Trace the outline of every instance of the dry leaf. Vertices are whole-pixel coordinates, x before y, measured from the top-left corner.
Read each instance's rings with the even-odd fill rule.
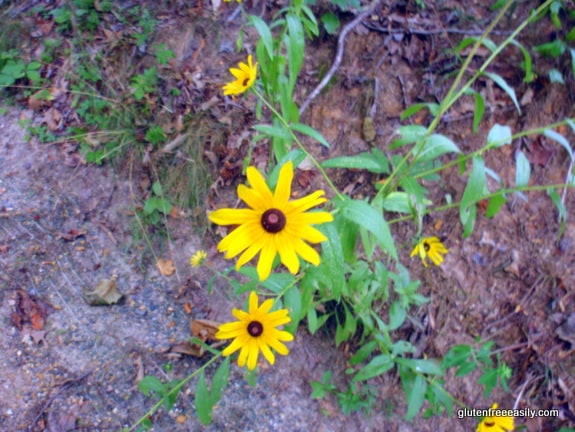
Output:
[[[116,280],[114,276],[112,279],[104,279],[97,284],[95,288],[91,290],[85,287],[83,289],[83,298],[89,305],[94,306],[109,305],[117,303],[123,296],[117,289]]]
[[[222,345],[227,341],[221,341],[216,339],[215,335],[218,331],[219,323],[214,321],[199,319],[191,321],[190,325],[192,336],[215,348]],[[204,355],[206,351],[204,347],[198,344],[188,341],[178,343],[170,347],[169,352],[172,353],[185,354],[200,358]]]
[[[42,330],[44,327],[46,317],[51,308],[51,305],[37,297],[29,294],[25,291],[19,289],[16,293],[15,308],[14,312],[11,315],[11,321],[14,326],[20,329],[27,325],[31,326],[33,330]]]
[[[175,271],[175,267],[172,260],[166,260],[161,258],[157,260],[156,265],[162,275],[167,276],[171,276]]]
[[[48,126],[49,130],[53,131],[58,130],[61,126],[63,121],[61,113],[55,107],[51,107],[44,113],[44,117],[43,122]]]

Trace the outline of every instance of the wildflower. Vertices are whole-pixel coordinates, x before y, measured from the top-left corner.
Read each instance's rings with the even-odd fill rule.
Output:
[[[190,265],[194,268],[201,266],[203,264],[207,257],[207,252],[204,250],[199,250],[194,253],[190,259]]]
[[[259,278],[262,282],[269,276],[275,257],[279,254],[282,262],[293,275],[299,271],[300,263],[298,256],[316,266],[320,263],[320,255],[305,242],[318,243],[326,240],[325,236],[311,225],[333,221],[333,216],[327,212],[305,213],[309,209],[327,201],[321,189],[300,199],[289,201],[293,176],[293,166],[291,160],[281,168],[274,194],[270,191],[262,175],[253,167],[247,168],[247,178],[251,186],[239,185],[237,189],[238,196],[251,208],[245,209],[219,209],[208,215],[211,221],[219,225],[240,225],[218,243],[218,250],[226,253],[225,258],[230,259],[242,253],[236,264],[236,270],[252,259],[256,254],[260,253],[257,269]]]
[[[224,95],[238,95],[243,93],[249,89],[254,84],[257,74],[257,63],[253,64],[252,61],[252,55],[249,55],[247,59],[248,64],[241,62],[238,65],[239,68],[230,68],[229,72],[237,79],[223,86]]]
[[[442,254],[447,254],[448,252],[439,238],[434,236],[435,237],[430,237],[424,238],[419,242],[411,252],[410,257],[412,257],[418,254],[426,268],[428,265],[426,259],[428,256],[432,262],[437,266],[438,266],[443,262],[443,258]]]
[[[258,297],[253,290],[249,296],[249,307],[247,312],[233,308],[232,313],[239,321],[221,324],[215,336],[219,339],[233,339],[232,343],[224,349],[223,356],[228,356],[240,349],[238,364],[241,368],[247,364],[249,370],[255,370],[260,350],[269,363],[273,365],[276,359],[270,348],[282,355],[287,355],[290,351],[281,341],[293,341],[293,335],[275,327],[291,322],[287,309],[282,309],[269,313],[273,305],[273,299],[266,300],[258,307]]]
[[[513,416],[486,416],[478,425],[475,432],[500,432],[513,431],[514,427],[514,420]],[[491,410],[496,410],[499,404],[495,403],[491,406]]]

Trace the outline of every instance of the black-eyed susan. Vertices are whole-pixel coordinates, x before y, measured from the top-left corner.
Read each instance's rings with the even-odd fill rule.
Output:
[[[249,89],[254,83],[257,76],[257,63],[252,63],[252,55],[248,55],[247,64],[242,62],[238,63],[238,68],[230,68],[229,71],[235,77],[234,81],[230,82],[223,86],[224,95],[238,95],[243,93]]]
[[[203,264],[207,257],[207,252],[204,250],[199,250],[194,253],[190,259],[190,265],[194,268],[201,266]]]
[[[241,254],[236,264],[236,270],[252,259],[256,254],[260,253],[257,269],[259,278],[262,282],[269,276],[275,258],[279,252],[281,261],[293,275],[299,271],[300,264],[299,257],[316,266],[320,263],[320,255],[305,242],[318,243],[325,241],[326,237],[311,225],[333,221],[333,216],[328,212],[305,212],[327,200],[322,189],[302,198],[290,202],[291,186],[293,178],[293,166],[291,161],[281,167],[274,194],[271,192],[262,175],[253,167],[247,168],[247,178],[251,186],[239,185],[237,189],[238,196],[251,208],[241,209],[219,209],[209,214],[209,220],[219,225],[237,225],[239,226],[219,242],[218,250],[226,253],[225,258],[229,259]]]
[[[443,244],[439,238],[434,236],[435,237],[430,237],[422,238],[412,251],[410,257],[417,255],[419,255],[425,267],[429,266],[428,265],[426,259],[428,256],[432,262],[438,267],[443,261],[443,255],[448,253],[448,251]]]
[[[506,432],[514,430],[514,416],[493,416],[489,415],[484,417],[477,427],[475,432]],[[491,407],[492,411],[497,409],[498,405],[499,404],[495,403]]]
[[[238,365],[243,368],[247,363],[248,370],[252,370],[256,367],[260,351],[270,364],[275,364],[275,356],[271,349],[282,355],[287,355],[290,351],[282,342],[288,342],[293,340],[293,335],[285,331],[276,328],[291,321],[286,308],[271,312],[274,303],[273,299],[265,300],[260,306],[257,294],[253,290],[249,295],[248,312],[233,308],[232,313],[239,321],[221,324],[215,337],[219,339],[233,339],[230,345],[223,350],[223,356],[228,356],[239,350]]]

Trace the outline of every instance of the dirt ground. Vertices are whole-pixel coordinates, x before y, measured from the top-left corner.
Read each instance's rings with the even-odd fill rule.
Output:
[[[216,251],[217,233],[205,231],[199,219],[185,214],[167,219],[168,238],[151,234],[153,254],[142,238],[133,210],[142,203],[145,169],[136,154],[127,154],[122,162],[96,166],[72,162],[66,145],[27,140],[23,120],[41,125],[44,113],[13,105],[0,118],[0,313],[3,329],[0,335],[0,430],[105,431],[130,426],[156,402],[138,392],[136,382],[143,375],[154,375],[166,380],[185,377],[206,360],[166,353],[173,344],[188,339],[191,319],[229,320],[231,307],[239,305],[229,286],[217,280],[211,293],[205,289],[211,273],[191,269],[187,261],[194,250],[207,248],[212,264],[221,269],[231,266]],[[556,209],[545,192],[534,192],[514,199],[491,220],[480,215],[473,234],[464,240],[456,210],[435,214],[425,221],[424,233],[443,237],[449,252],[442,266],[426,269],[409,257],[414,226],[401,222],[392,227],[402,262],[422,284],[422,294],[431,297],[431,302],[412,312],[413,324],[399,330],[427,357],[442,357],[453,345],[493,340],[503,359],[513,370],[509,394],[498,388],[486,399],[476,373],[464,378],[446,377],[446,389],[469,407],[487,407],[495,400],[505,407],[561,410],[558,418],[516,419],[530,431],[552,431],[575,426],[575,221],[569,221],[561,239]],[[349,34],[342,64],[333,84],[311,104],[303,119],[322,133],[333,145],[329,150],[309,146],[322,159],[379,148],[386,152],[398,126],[400,112],[414,102],[441,100],[450,82],[442,53],[465,37],[451,28],[473,32],[484,27],[494,14],[472,0],[416,12],[412,2],[382,2],[369,22]],[[405,422],[399,379],[394,373],[373,380],[379,394],[372,413],[343,415],[334,396],[312,401],[310,384],[332,369],[342,390],[348,354],[337,348],[325,334],[310,335],[302,324],[287,357],[280,357],[274,367],[261,366],[256,388],[247,385],[240,369],[233,365],[230,380],[209,427],[201,427],[194,416],[193,383],[184,389],[171,412],[160,411],[153,416],[153,431],[237,430],[246,431],[473,431],[477,420],[442,416]],[[439,132],[450,136],[466,153],[480,147],[493,123],[507,124],[515,132],[575,116],[573,76],[566,71],[567,85],[551,84],[545,74],[552,67],[564,67],[538,58],[539,79],[524,85],[517,52],[510,52],[492,66],[515,87],[522,111],[520,115],[509,98],[487,79],[476,84],[487,97],[487,117],[479,134],[471,134],[472,105],[463,99],[442,121]],[[524,148],[531,162],[533,184],[564,183],[570,160],[563,148],[541,137],[529,137],[487,154],[486,163],[508,185],[515,183],[515,151]],[[215,40],[198,42],[206,17],[197,25],[193,17],[167,16],[161,24],[167,29],[159,38],[177,51],[204,49],[202,56],[181,57],[196,62],[190,67],[216,76],[201,96],[206,101],[219,92],[219,84],[228,78],[227,68],[240,57],[228,53],[219,58]],[[254,120],[243,112],[253,101],[248,100],[243,107],[219,103],[208,110],[216,129],[229,124],[219,143],[212,140],[205,150],[217,154],[217,147],[234,145]],[[299,101],[317,84],[317,71],[331,64],[337,38],[324,35],[311,46],[301,79]],[[211,168],[216,188],[212,189],[206,209],[235,205],[235,185],[245,180],[238,174],[216,182],[231,159],[219,158]],[[338,186],[356,196],[370,196],[376,179],[364,172],[332,171]],[[112,277],[124,299],[112,306],[89,306],[83,298],[83,292]],[[435,203],[445,202],[446,195],[461,197],[465,184],[455,169],[443,172],[439,182],[427,184]],[[533,44],[548,40],[553,29],[543,20],[521,40]],[[209,17],[212,26],[238,31],[239,22],[227,23],[233,7]],[[511,29],[537,2],[523,2],[504,25]],[[374,106],[375,139],[366,140],[363,123]],[[173,261],[175,274],[164,277],[155,264],[159,258]],[[575,193],[566,191],[565,206],[570,217],[575,207]],[[253,163],[261,167],[266,147],[254,150]],[[18,309],[32,310],[30,322],[17,321]],[[319,175],[300,192],[323,186]],[[216,42],[230,44],[235,39],[229,33]],[[270,13],[258,5],[247,4],[255,12]],[[243,159],[243,146],[233,161]],[[415,121],[428,122],[423,113]],[[190,39],[177,41],[178,33]],[[408,24],[398,18],[410,17]]]

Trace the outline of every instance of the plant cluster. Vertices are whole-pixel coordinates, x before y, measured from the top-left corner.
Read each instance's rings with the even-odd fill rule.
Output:
[[[229,260],[238,256],[235,269],[249,281],[240,282],[224,273],[237,295],[249,293],[249,312],[233,310],[238,322],[221,325],[218,336],[235,339],[220,355],[227,356],[240,349],[238,364],[254,371],[260,350],[271,364],[276,360],[270,348],[283,355],[289,352],[279,340],[288,341],[304,321],[312,334],[331,324],[336,345],[352,341],[358,346],[348,363],[349,389],[341,392],[331,382],[331,371],[313,385],[313,397],[320,398],[329,393],[336,394],[344,412],[370,409],[375,399],[369,380],[393,370],[397,371],[407,403],[406,419],[412,419],[426,406],[424,415],[453,414],[455,400],[443,387],[447,371],[453,368],[460,377],[479,369],[482,373],[478,383],[484,387],[487,398],[498,384],[506,391],[513,371],[493,351],[493,341],[452,347],[443,358],[415,358],[416,346],[399,336],[399,330],[409,318],[411,309],[430,301],[419,292],[421,281],[413,280],[401,260],[390,226],[400,221],[413,221],[414,241],[411,257],[418,256],[426,267],[428,257],[434,265],[441,265],[448,249],[438,237],[424,228],[424,215],[454,208],[459,213],[464,239],[473,232],[480,202],[487,202],[485,217],[492,218],[511,197],[532,190],[546,190],[564,221],[568,216],[556,189],[575,186],[572,149],[566,138],[555,129],[566,124],[575,131],[573,118],[535,129],[513,133],[507,125],[495,124],[489,132],[484,147],[465,154],[453,139],[436,131],[440,120],[459,99],[470,96],[476,105],[472,128],[476,132],[484,119],[485,101],[472,85],[480,77],[487,77],[504,90],[520,111],[514,90],[503,77],[487,69],[491,63],[506,47],[517,46],[524,56],[525,81],[533,79],[532,55],[515,38],[525,27],[549,14],[553,20],[562,3],[550,0],[543,3],[500,44],[488,38],[513,2],[499,2],[493,7],[500,12],[481,36],[466,38],[453,50],[457,53],[470,46],[471,50],[445,98],[438,103],[415,104],[404,111],[403,121],[425,108],[434,116],[429,125],[412,124],[400,127],[388,154],[375,149],[368,153],[318,161],[300,140],[303,135],[326,147],[330,143],[316,130],[300,122],[294,91],[304,59],[305,40],[318,35],[319,24],[312,10],[301,0],[295,0],[277,13],[270,25],[255,15],[246,18],[260,36],[253,54],[230,71],[235,79],[224,86],[224,95],[254,95],[257,99],[256,116],[264,121],[253,127],[259,133],[253,141],[270,140],[270,164],[267,179],[253,167],[246,168],[249,187],[240,184],[236,193],[248,208],[215,210],[209,217],[216,224],[238,226],[217,245]],[[530,164],[521,150],[516,154],[516,183],[507,185],[486,164],[484,155],[523,136],[539,134],[549,137],[564,148],[572,161],[564,184],[530,186]],[[324,169],[364,169],[381,177],[377,193],[369,199],[355,199],[339,191]],[[293,170],[305,159],[312,162],[335,197],[327,203],[322,190],[295,201],[289,200]],[[442,205],[430,201],[426,184],[437,181],[441,172],[455,166],[466,183],[461,199]],[[477,431],[514,429],[513,417],[485,418],[477,425]],[[199,419],[211,418],[205,411],[215,404],[205,388],[203,367],[201,371],[197,394],[211,403],[196,403]],[[477,70],[466,76],[473,53],[483,45],[492,53]],[[268,298],[264,312],[258,309],[256,292]],[[322,244],[320,254],[306,243]],[[260,253],[255,269],[247,264]],[[498,187],[488,188],[488,178],[494,179]],[[192,263],[199,267],[201,258],[193,257]],[[310,210],[320,204],[326,205],[321,211]],[[284,323],[282,332],[274,327]],[[243,47],[241,34],[237,46]]]

